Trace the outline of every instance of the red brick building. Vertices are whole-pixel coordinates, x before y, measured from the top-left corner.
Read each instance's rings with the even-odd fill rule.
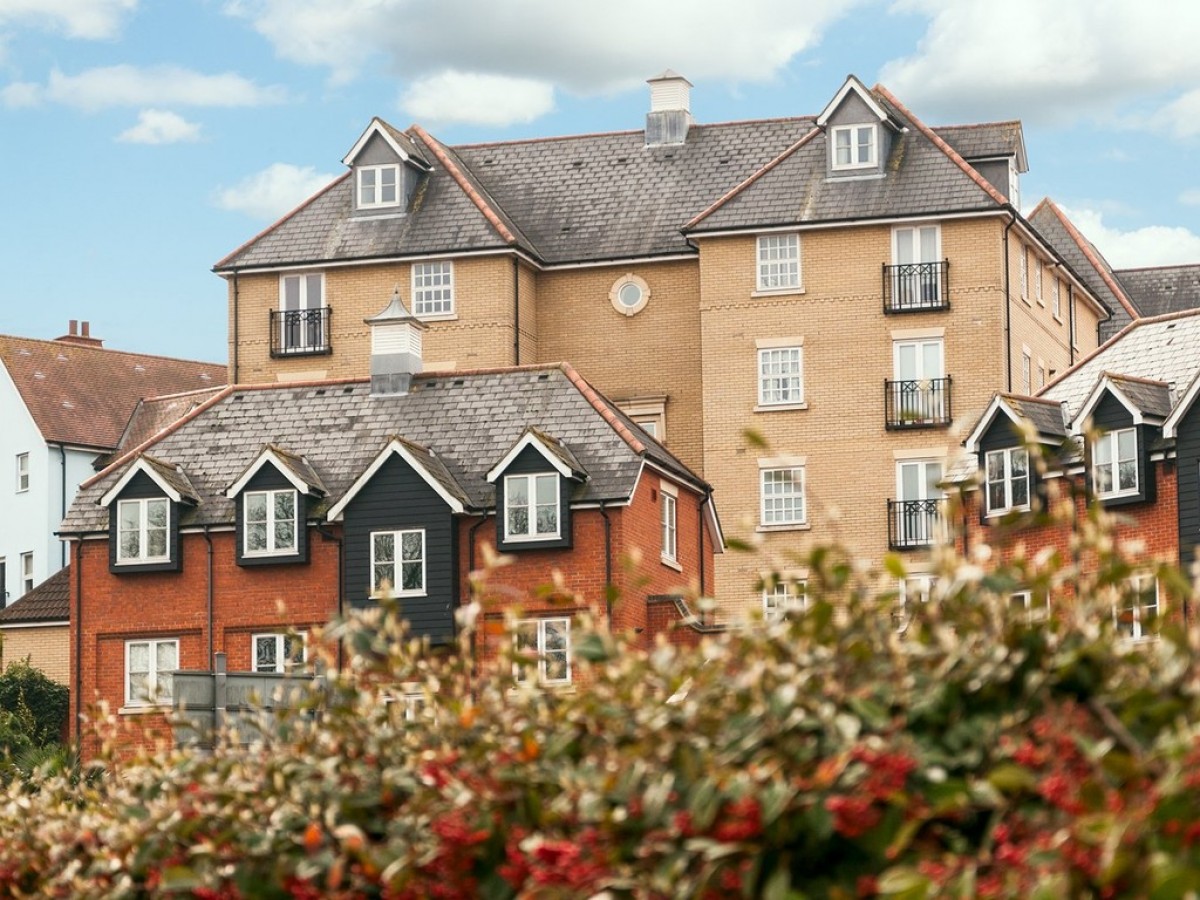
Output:
[[[1095,571],[1095,558],[1077,550],[1090,505],[1097,504],[1115,514],[1113,539],[1134,566],[1126,592],[1113,611],[1117,626],[1135,639],[1150,636],[1160,617],[1188,617],[1187,597],[1170,597],[1151,572],[1157,563],[1175,564],[1186,572],[1195,564],[1200,538],[1200,369],[1200,310],[1137,320],[1033,397],[998,393],[965,442],[967,456],[949,478],[965,486],[965,503],[955,530],[961,550],[988,544],[996,565],[1051,549],[1085,573]],[[1013,598],[1034,607],[1056,600],[1020,589]],[[1064,599],[1075,591],[1069,582],[1059,591]],[[1053,519],[1039,513],[1055,511]]]
[[[121,456],[83,487],[62,528],[71,546],[71,688],[76,719],[94,699],[104,699],[135,735],[162,724],[174,671],[211,669],[214,652],[226,654],[229,671],[281,672],[303,655],[304,634],[351,607],[372,606],[381,595],[396,595],[414,633],[445,644],[456,636],[455,611],[470,594],[470,573],[482,565],[487,544],[503,553],[507,563],[489,573],[483,593],[485,620],[519,608],[518,640],[539,655],[539,679],[551,685],[571,682],[571,623],[585,610],[617,630],[650,636],[685,615],[686,607],[660,599],[710,590],[714,554],[722,544],[710,487],[565,364],[421,376],[419,331],[397,304],[372,324],[380,330],[371,379],[228,387],[168,429]],[[552,599],[536,599],[532,589],[555,581],[561,586]],[[496,653],[499,640],[484,629],[479,652]]]

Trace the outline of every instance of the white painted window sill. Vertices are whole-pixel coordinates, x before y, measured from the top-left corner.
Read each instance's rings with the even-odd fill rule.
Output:
[[[799,296],[806,294],[803,286],[794,287],[771,289],[756,289],[751,294],[751,298],[770,297]]]
[[[757,413],[764,412],[778,412],[804,410],[808,409],[808,404],[805,402],[797,403],[757,405],[753,408],[753,412]]]
[[[455,321],[459,318],[458,313],[441,313],[437,314],[419,314],[415,316],[419,321],[426,322]]]
[[[758,525],[755,529],[757,533],[788,532],[789,531],[807,531],[811,530],[811,525],[807,522],[803,523],[794,523],[763,525],[763,524]]]
[[[676,558],[674,558],[664,555],[663,554],[660,558],[663,565],[681,573],[682,573],[683,568]]]
[[[168,714],[172,709],[171,704],[157,705],[124,706],[117,710],[117,714],[124,716],[131,716],[155,714]]]

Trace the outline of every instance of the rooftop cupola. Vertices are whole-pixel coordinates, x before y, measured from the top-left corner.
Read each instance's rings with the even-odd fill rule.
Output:
[[[685,143],[690,126],[693,122],[690,112],[690,92],[691,84],[686,78],[669,69],[649,80],[651,107],[646,119],[645,142],[647,146],[677,145]]]
[[[371,353],[370,368],[372,396],[399,396],[409,393],[413,376],[422,372],[422,332],[427,326],[412,315],[404,305],[397,286],[388,305],[379,313],[363,320],[371,330]]]

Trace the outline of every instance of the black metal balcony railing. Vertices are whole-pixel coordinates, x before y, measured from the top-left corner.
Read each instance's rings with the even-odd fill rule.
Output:
[[[326,354],[331,353],[329,325],[332,308],[323,307],[314,309],[270,311],[271,357]]]
[[[944,499],[926,499],[909,501],[888,500],[888,541],[890,550],[903,550],[927,547],[941,541],[944,534]]]
[[[885,313],[896,313],[941,310],[949,309],[948,288],[948,260],[939,262],[927,262],[892,265],[883,264],[883,293]]]
[[[951,378],[947,376],[942,378],[909,381],[885,380],[885,424],[888,429],[902,429],[940,427],[949,425],[951,421]]]

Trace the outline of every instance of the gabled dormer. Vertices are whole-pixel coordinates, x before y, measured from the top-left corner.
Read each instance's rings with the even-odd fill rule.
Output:
[[[528,428],[488,473],[485,479],[496,486],[497,545],[506,552],[524,549],[571,547],[572,539],[570,500],[576,486],[587,480],[587,474],[566,445],[555,438],[534,428]]]
[[[183,511],[199,504],[199,496],[181,467],[142,453],[131,463],[117,482],[100,500],[100,505],[109,510],[109,545],[110,571],[117,573],[177,571],[182,567],[179,540],[179,519]]]
[[[308,560],[308,537],[306,523],[310,509],[326,496],[325,487],[306,459],[275,445],[267,443],[234,483],[226,489],[225,496],[234,501],[237,538],[236,560],[238,565],[249,566],[304,562]]]
[[[354,216],[393,215],[407,212],[413,194],[422,176],[431,168],[417,144],[407,135],[375,117],[343,160],[353,170],[353,190]]]
[[[831,177],[845,177],[882,175],[891,149],[892,137],[902,128],[866,87],[852,74],[816,120],[816,125],[825,132],[827,151],[827,171]]]
[[[1088,439],[1088,474],[1093,495],[1107,506],[1154,500],[1157,493],[1151,459],[1151,450],[1162,438],[1163,426],[1171,413],[1174,399],[1169,384],[1159,381],[1104,372],[1081,406],[1072,424],[1074,432],[1082,435],[1094,432]]]
[[[1069,436],[1061,404],[1052,401],[1009,394],[996,394],[965,442],[966,452],[977,455],[982,489],[985,493],[980,509],[985,520],[1032,510],[1043,494],[1041,476],[1030,458],[1030,445],[1041,445],[1047,453],[1058,450]]]

